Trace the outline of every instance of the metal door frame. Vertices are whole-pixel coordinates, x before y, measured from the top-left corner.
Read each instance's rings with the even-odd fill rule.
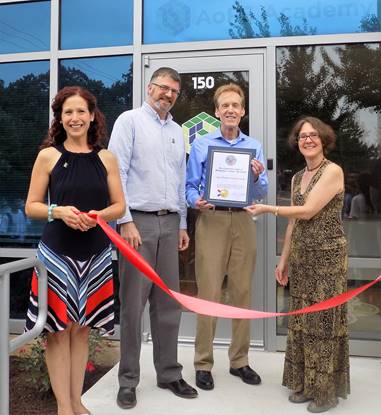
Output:
[[[178,52],[143,55],[144,66],[142,70],[142,97],[146,96],[146,86],[153,71],[162,66],[172,67],[180,72],[197,72],[248,71],[249,75],[250,91],[253,87],[256,93],[249,93],[250,121],[250,134],[261,141],[266,155],[268,151],[267,144],[266,83],[266,48],[245,50],[230,50],[183,52]],[[257,220],[257,262],[255,276],[256,280],[253,290],[253,308],[266,309],[268,302],[267,297],[267,284],[265,276],[267,275],[267,220],[264,216]],[[195,318],[192,314],[183,312],[179,338],[179,342],[188,343],[193,343],[195,334]],[[261,320],[252,323],[251,332],[251,347],[265,348],[267,328],[265,322]],[[143,314],[143,340],[150,340],[150,330],[148,306]],[[218,326],[229,324],[229,334],[230,332],[230,321],[218,321],[215,344],[226,344],[230,343],[230,337],[218,338]],[[272,181],[273,171],[269,171],[269,181]],[[202,71],[200,70],[202,60]],[[261,335],[257,336],[260,330]]]

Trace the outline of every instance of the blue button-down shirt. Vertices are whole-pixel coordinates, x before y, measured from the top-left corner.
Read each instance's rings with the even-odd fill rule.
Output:
[[[248,136],[240,132],[238,137],[233,140],[227,140],[223,137],[220,128],[208,135],[198,138],[193,142],[187,166],[186,191],[186,198],[189,206],[195,208],[197,199],[204,195],[206,176],[206,168],[208,149],[209,146],[231,147],[238,148],[254,149],[257,152],[255,158],[261,162],[265,167],[265,162],[261,143],[256,139]],[[268,179],[266,170],[259,175],[257,182],[253,182],[253,195],[255,199],[261,199],[266,196],[268,189]]]
[[[180,229],[186,229],[185,175],[186,162],[184,141],[181,127],[173,121],[171,114],[162,122],[156,111],[151,106],[145,102],[142,107],[124,112],[119,116],[114,125],[109,144],[109,150],[113,152],[118,159],[121,178],[127,206],[126,215],[117,222],[123,223],[132,221],[130,209],[146,211],[157,211],[163,209],[179,212],[180,216]]]

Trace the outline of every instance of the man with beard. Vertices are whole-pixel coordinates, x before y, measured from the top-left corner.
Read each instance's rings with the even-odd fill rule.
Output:
[[[186,229],[185,174],[186,162],[181,126],[174,122],[169,112],[175,103],[180,92],[180,76],[174,69],[162,67],[154,72],[147,89],[148,97],[141,107],[122,113],[115,122],[110,141],[109,148],[118,158],[127,207],[126,215],[119,220],[121,236],[145,258],[171,289],[179,291],[179,275],[178,252],[187,249],[189,241]],[[182,367],[177,360],[177,343],[181,312],[179,305],[139,272],[136,268],[120,256],[119,262],[120,296],[120,326],[121,356],[119,371],[119,390],[116,403],[125,410],[136,406],[136,387],[140,379],[141,319],[145,304],[149,300],[151,329],[153,344],[154,365],[156,370],[158,387],[171,390],[175,395],[184,398],[195,398],[198,392],[184,381],[181,373]]]

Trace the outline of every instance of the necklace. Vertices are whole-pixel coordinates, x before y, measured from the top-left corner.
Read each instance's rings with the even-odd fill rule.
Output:
[[[312,168],[308,168],[308,166],[306,166],[306,170],[309,172],[316,170],[322,165],[325,160],[324,156],[322,160],[316,167]]]

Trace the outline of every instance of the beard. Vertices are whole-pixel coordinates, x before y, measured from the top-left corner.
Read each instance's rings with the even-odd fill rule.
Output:
[[[154,108],[155,108],[160,112],[168,113],[173,106],[173,103],[170,102],[162,99],[159,99],[155,101],[152,101]]]

